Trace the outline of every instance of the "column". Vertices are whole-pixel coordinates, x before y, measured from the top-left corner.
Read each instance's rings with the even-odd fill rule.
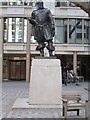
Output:
[[[7,18],[7,38],[6,43],[8,43],[9,35],[9,18]]]
[[[12,18],[9,18],[9,22],[8,35],[8,42],[12,42]]]
[[[30,24],[28,20],[27,22],[27,35],[26,48],[26,82],[29,82],[30,80],[30,35],[31,31],[30,33],[31,28],[30,30],[31,25]]]
[[[0,20],[0,82],[2,82],[3,77],[2,73],[3,75],[3,31],[4,19],[2,17]]]
[[[88,35],[89,34],[88,42],[90,45],[89,39],[90,41],[90,21],[88,21],[89,31]],[[90,46],[89,49],[90,51]]]
[[[82,19],[82,44],[84,44],[84,19]]]
[[[18,40],[19,28],[20,26],[19,27],[18,22],[20,24],[20,18],[16,18],[16,32],[15,30],[16,33],[15,38],[15,42],[18,42]]]
[[[69,17],[67,20],[67,44],[69,44]]]
[[[73,52],[73,69],[75,74],[77,74],[77,52]]]

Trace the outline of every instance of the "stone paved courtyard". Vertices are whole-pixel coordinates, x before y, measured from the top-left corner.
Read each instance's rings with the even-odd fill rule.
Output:
[[[3,82],[2,85],[2,117],[5,118],[62,118],[62,109],[59,110],[55,109],[37,109],[33,110],[27,109],[12,109],[12,107],[14,103],[17,98],[28,98],[29,94],[29,83],[27,83],[23,81],[19,81],[15,82],[16,81],[12,82],[10,81],[8,82]],[[76,86],[74,83],[70,84],[67,85],[69,86],[62,85],[62,94],[80,94],[82,98],[83,99],[87,99],[89,94],[90,94],[90,91],[87,90],[88,86],[89,86],[87,82],[83,82],[85,83],[80,83],[80,86]],[[68,112],[68,116],[69,115],[76,118],[77,117],[75,112]],[[81,109],[80,114],[80,118],[84,118],[84,109]],[[89,111],[89,109],[90,107],[88,109],[88,116],[89,114],[90,109]]]

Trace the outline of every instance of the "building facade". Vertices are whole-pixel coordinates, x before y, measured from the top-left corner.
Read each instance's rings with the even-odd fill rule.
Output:
[[[3,39],[3,45],[2,43],[3,49],[3,80],[20,80],[20,81],[24,80],[29,81],[28,71],[30,71],[31,64],[34,57],[39,55],[39,52],[35,51],[37,44],[33,37],[31,33],[31,27],[27,20],[23,18],[28,17],[30,17],[30,15],[33,9],[35,9],[34,4],[35,6],[35,2],[30,2],[22,0],[14,1],[8,1],[6,0],[6,2],[0,2],[0,16],[2,28],[2,33],[0,39]],[[55,54],[57,58],[61,60],[62,65],[62,69],[65,65],[69,69],[73,69],[75,73],[79,74],[80,76],[84,76],[85,81],[90,79],[89,75],[90,73],[90,49],[89,51],[90,43],[90,19],[86,13],[78,7],[77,7],[73,4],[70,3],[65,0],[65,2],[59,1],[54,1],[49,4],[43,0],[44,2],[45,7],[47,7],[52,11],[54,19],[55,19],[55,37],[53,38],[55,49]]]

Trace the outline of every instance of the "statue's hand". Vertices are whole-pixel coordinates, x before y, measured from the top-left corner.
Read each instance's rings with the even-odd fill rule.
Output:
[[[52,28],[52,35],[54,38],[55,34],[55,28],[56,27]]]
[[[37,24],[38,27],[43,28],[45,26]]]
[[[34,19],[29,19],[29,21],[33,26],[34,24],[34,26],[38,24]]]
[[[30,20],[30,18],[26,17],[24,19]]]

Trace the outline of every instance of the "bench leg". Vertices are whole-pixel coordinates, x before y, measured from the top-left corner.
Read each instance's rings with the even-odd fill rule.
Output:
[[[65,110],[63,105],[63,109],[62,113],[63,111],[62,115],[64,116],[64,110]]]
[[[66,120],[67,116],[67,106],[65,106],[64,111],[64,117]]]
[[[79,116],[79,108],[77,111],[77,116]]]
[[[88,107],[86,102],[85,111],[85,117],[87,120],[87,107]]]

